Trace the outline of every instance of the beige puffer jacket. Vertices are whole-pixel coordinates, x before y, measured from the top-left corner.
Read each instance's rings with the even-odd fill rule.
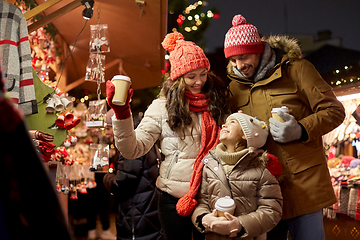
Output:
[[[279,184],[275,177],[271,174],[265,166],[266,162],[259,157],[263,151],[250,148],[243,151],[248,151],[237,163],[231,172],[226,176],[224,169],[214,150],[211,150],[203,160],[204,165],[202,176],[202,181],[198,195],[198,203],[192,215],[192,221],[199,231],[205,231],[199,227],[200,216],[212,212],[218,198],[226,196],[232,197],[235,201],[236,206],[234,216],[236,215],[245,232],[242,236],[231,238],[211,232],[207,233],[206,240],[217,239],[244,239],[249,240],[264,234],[273,228],[280,221],[282,213],[282,196]]]
[[[160,167],[160,174],[157,180],[156,184],[159,189],[166,192],[175,197],[179,198],[185,195],[189,190],[190,180],[192,172],[193,164],[199,152],[201,140],[201,113],[190,113],[194,123],[186,129],[185,134],[182,132],[173,132],[170,128],[167,122],[168,118],[168,114],[165,107],[166,99],[155,99],[146,111],[142,120],[134,132],[132,117],[122,120],[116,119],[115,114],[112,119],[115,142],[117,148],[125,158],[132,159],[137,158],[147,153],[156,141],[160,139],[161,151],[165,158]]]

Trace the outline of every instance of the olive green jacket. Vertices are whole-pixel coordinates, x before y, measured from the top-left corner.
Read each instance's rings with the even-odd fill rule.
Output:
[[[270,153],[275,155],[282,164],[284,169],[281,184],[284,203],[283,208],[283,219],[287,219],[316,211],[333,204],[337,201],[331,183],[322,141],[322,136],[335,128],[343,122],[345,115],[344,107],[336,98],[330,85],[325,82],[315,68],[309,61],[302,59],[299,46],[287,37],[277,36],[265,40],[276,53],[277,61],[275,65],[264,78],[255,83],[235,75],[229,62],[227,70],[230,81],[229,86],[232,94],[231,105],[233,112],[240,110],[268,123],[271,116],[271,109],[283,106],[287,106],[290,110],[290,114],[303,126],[309,138],[303,142],[299,140],[283,144],[274,141],[270,135],[264,148]]]

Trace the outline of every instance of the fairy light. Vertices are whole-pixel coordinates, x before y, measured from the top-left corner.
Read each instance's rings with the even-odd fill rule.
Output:
[[[203,13],[198,14],[198,13],[191,15],[191,11],[195,10],[200,6],[206,5],[206,2],[202,1],[199,1],[186,7],[182,14],[179,15],[176,21],[177,21],[178,25],[180,26],[184,25],[185,21],[189,22],[185,25],[192,25],[190,26],[185,26],[184,29],[187,32],[195,31],[199,30],[199,28],[203,23],[203,21],[201,21],[201,18],[206,18],[204,17],[210,18],[214,18],[214,13],[210,10],[207,11],[206,14],[202,12]],[[219,17],[219,14],[216,14],[217,18]]]

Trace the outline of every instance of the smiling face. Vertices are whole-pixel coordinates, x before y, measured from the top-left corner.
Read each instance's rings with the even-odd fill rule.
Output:
[[[235,152],[235,148],[236,148],[238,143],[241,142],[246,139],[240,124],[237,119],[233,117],[229,117],[226,121],[222,126],[222,128],[220,132],[220,136],[219,138],[220,142],[224,144],[227,148],[228,152]],[[246,144],[242,147],[245,148]]]
[[[231,65],[236,68],[247,78],[250,79],[254,78],[259,66],[261,54],[245,54],[241,55],[236,55],[229,58]]]
[[[186,90],[190,91],[194,93],[201,93],[202,91],[202,89],[205,84],[207,80],[207,76],[208,70],[205,68],[201,68],[194,70],[184,74],[184,79],[186,86]]]

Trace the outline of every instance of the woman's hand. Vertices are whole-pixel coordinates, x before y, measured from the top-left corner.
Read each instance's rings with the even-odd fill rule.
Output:
[[[109,80],[106,83],[106,87],[107,101],[108,105],[114,110],[115,115],[117,119],[124,119],[129,118],[131,114],[130,107],[130,100],[133,94],[133,89],[131,88],[129,88],[126,102],[123,106],[119,106],[112,103],[115,91],[115,87],[113,83]]]

